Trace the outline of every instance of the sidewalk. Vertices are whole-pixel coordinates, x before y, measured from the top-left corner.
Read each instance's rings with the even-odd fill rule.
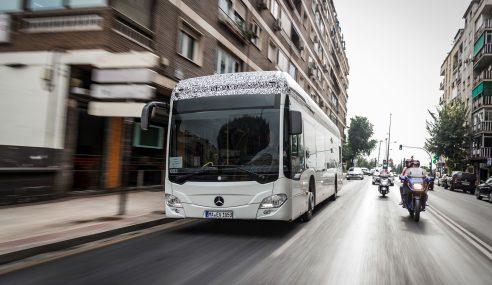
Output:
[[[164,213],[164,192],[141,191],[128,193],[126,215],[117,216],[119,198],[118,194],[95,196],[16,206],[0,208],[0,264],[6,263],[49,251],[57,250],[132,231],[153,226],[167,222]]]

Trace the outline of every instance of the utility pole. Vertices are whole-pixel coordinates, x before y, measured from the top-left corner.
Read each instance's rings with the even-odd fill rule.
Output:
[[[387,154],[386,161],[387,159],[387,163],[389,163],[389,154],[391,138],[391,128],[392,114],[390,113],[389,129],[388,136]]]
[[[376,168],[379,164],[380,158],[380,156],[381,146],[382,140],[379,140],[379,148],[377,162]]]

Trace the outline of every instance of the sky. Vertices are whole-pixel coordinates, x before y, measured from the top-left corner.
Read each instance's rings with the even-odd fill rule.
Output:
[[[426,123],[430,118],[428,110],[435,111],[443,91],[439,90],[439,85],[442,80],[440,73],[440,67],[452,47],[453,39],[459,28],[464,26],[463,16],[470,2],[468,0],[334,0],[343,35],[346,42],[346,52],[350,66],[348,97],[348,124],[353,116],[366,116],[374,126],[374,138],[381,141],[381,162],[385,152],[385,139],[388,133],[390,113],[392,113],[390,156],[395,162],[412,155],[423,164],[429,162],[428,155],[423,151],[415,149],[407,149],[399,150],[399,144],[410,146],[423,147],[427,136]],[[369,157],[377,158],[379,144]]]

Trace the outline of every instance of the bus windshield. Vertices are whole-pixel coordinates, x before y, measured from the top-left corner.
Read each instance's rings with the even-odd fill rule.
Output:
[[[248,181],[255,180],[261,183],[271,182],[278,179],[279,167],[279,140],[280,118],[279,95],[231,95],[188,99],[174,101],[170,129],[170,142],[168,168],[170,182],[181,183],[188,181]]]

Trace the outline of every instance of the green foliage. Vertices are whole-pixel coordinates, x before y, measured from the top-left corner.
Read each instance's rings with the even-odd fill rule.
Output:
[[[356,116],[355,118],[351,118],[350,127],[349,125],[347,143],[343,147],[343,159],[348,163],[346,164],[351,165],[353,160],[363,155],[369,155],[371,151],[376,147],[377,141],[371,138],[373,134],[373,126],[366,117]]]
[[[463,170],[466,166],[465,162],[468,154],[468,150],[470,143],[470,136],[469,129],[466,125],[468,118],[469,111],[464,102],[458,101],[447,105],[442,108],[437,108],[437,112],[432,112],[429,110],[432,120],[426,122],[426,128],[430,137],[426,139],[425,148],[429,151],[439,156],[442,155],[447,158],[446,165],[453,170]]]

